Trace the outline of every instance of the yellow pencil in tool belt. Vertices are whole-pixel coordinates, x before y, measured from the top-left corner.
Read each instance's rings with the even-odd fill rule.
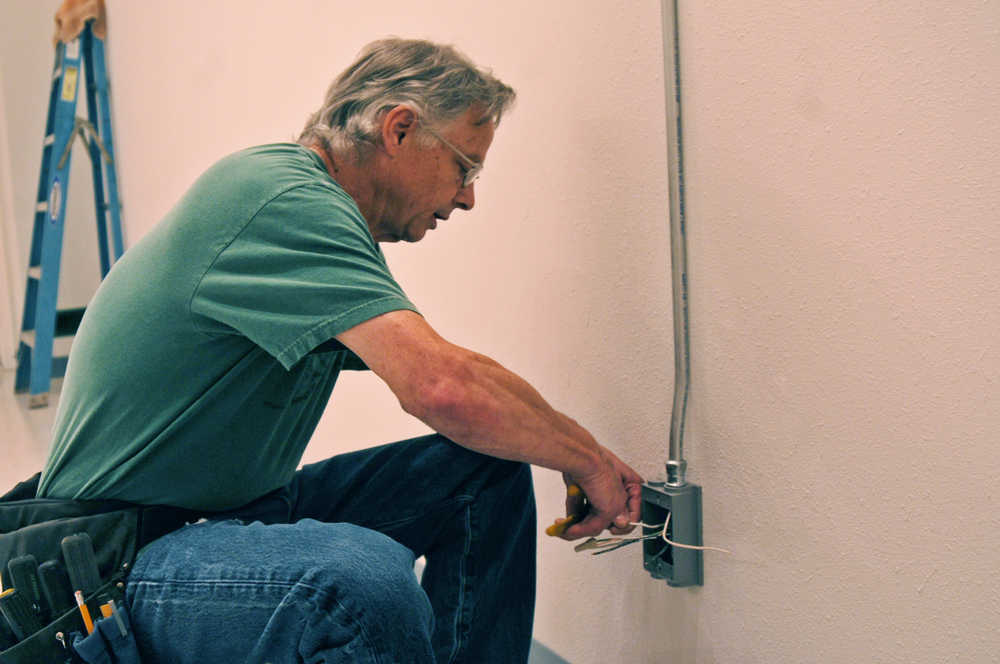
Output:
[[[82,591],[76,590],[74,595],[86,628],[88,634],[93,633],[94,625],[87,606],[84,600],[84,597]]]

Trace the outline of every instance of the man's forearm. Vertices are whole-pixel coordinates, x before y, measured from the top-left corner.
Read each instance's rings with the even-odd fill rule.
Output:
[[[453,358],[436,381],[431,395],[419,411],[413,413],[434,429],[461,445],[485,454],[542,466],[576,475],[587,475],[599,471],[602,465],[601,448],[589,433],[572,419],[553,409],[529,383],[490,358],[453,345],[451,352]]]

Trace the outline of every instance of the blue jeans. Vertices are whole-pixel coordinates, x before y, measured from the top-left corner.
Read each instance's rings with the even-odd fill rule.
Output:
[[[529,466],[473,453],[436,434],[335,457],[301,469],[290,484],[242,508],[185,527],[149,544],[140,554],[129,577],[126,594],[144,664],[199,662],[251,663],[526,662],[530,645],[535,591],[535,507]],[[428,561],[419,585],[413,570],[416,555]]]

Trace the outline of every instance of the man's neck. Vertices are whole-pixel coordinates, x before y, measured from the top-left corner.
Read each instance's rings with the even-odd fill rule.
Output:
[[[316,141],[307,147],[321,157],[331,178],[341,186],[355,202],[365,219],[373,238],[377,236],[373,225],[378,218],[379,203],[375,183],[375,155],[362,162],[357,159],[355,155],[347,155],[327,150],[320,142]]]

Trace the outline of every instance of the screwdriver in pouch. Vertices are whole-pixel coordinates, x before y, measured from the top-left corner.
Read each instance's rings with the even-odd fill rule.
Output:
[[[8,571],[12,586],[19,591],[43,624],[48,621],[48,606],[43,597],[37,572],[39,566],[34,555],[28,554],[11,559],[8,563]]]
[[[66,566],[71,585],[74,591],[79,590],[87,597],[100,587],[101,579],[91,539],[87,533],[82,532],[62,538],[61,545]]]
[[[37,631],[42,629],[43,625],[26,600],[15,587],[0,593],[0,613],[7,622],[18,641],[23,640]]]
[[[58,560],[48,560],[40,565],[38,569],[38,575],[43,594],[52,612],[53,619],[60,617],[67,612],[76,608],[73,598],[73,590],[64,566]]]

